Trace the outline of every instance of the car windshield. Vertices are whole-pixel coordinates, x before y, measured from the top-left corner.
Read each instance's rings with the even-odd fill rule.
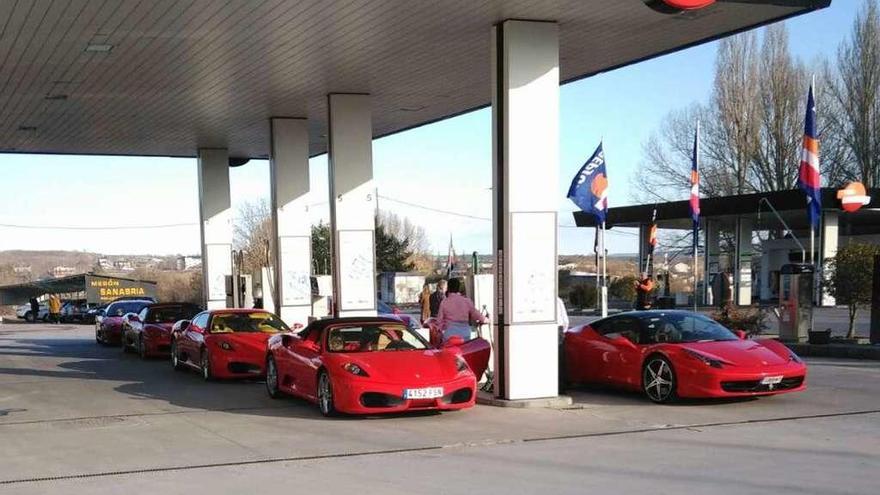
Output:
[[[108,308],[107,315],[112,316],[122,316],[128,313],[138,313],[146,306],[151,303],[142,301],[130,301],[126,302],[119,302],[111,304]]]
[[[738,340],[738,337],[722,325],[703,315],[684,313],[658,313],[656,314],[647,314],[641,317],[646,333],[647,343],[684,343]]]
[[[222,313],[214,314],[211,322],[210,333],[276,333],[289,330],[288,326],[276,316],[274,314],[265,312],[239,312],[235,313]]]
[[[331,352],[344,352],[348,353],[422,350],[430,348],[429,344],[419,335],[400,323],[376,323],[346,326],[339,326],[331,328],[327,337],[327,349]]]
[[[190,319],[199,312],[198,308],[191,306],[170,306],[168,307],[151,308],[148,313],[146,318],[148,323],[173,323],[181,320]]]

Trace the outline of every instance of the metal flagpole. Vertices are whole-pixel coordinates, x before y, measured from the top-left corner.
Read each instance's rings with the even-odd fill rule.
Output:
[[[697,287],[698,283],[698,256],[699,234],[699,224],[697,223],[699,216],[694,223],[693,228],[693,278],[693,310],[697,313],[698,305]],[[699,202],[699,159],[700,123],[699,118],[696,123],[696,131],[694,155],[694,165],[696,169],[696,174],[697,180],[693,182],[697,183],[697,199]]]
[[[693,308],[694,312],[697,312],[698,306],[697,296],[698,272],[698,253],[699,235],[699,231],[696,227],[693,231],[693,275],[694,279],[693,286],[694,291],[693,294]]]
[[[596,301],[596,309],[601,311],[600,282],[600,261],[599,254],[600,232],[600,228],[598,224],[596,226],[594,242],[595,266],[595,292],[597,300]]]
[[[604,220],[602,223],[601,236],[601,244],[600,248],[602,256],[602,283],[600,295],[601,301],[601,315],[603,318],[608,316],[607,297],[607,253],[605,249],[605,232],[606,228]]]

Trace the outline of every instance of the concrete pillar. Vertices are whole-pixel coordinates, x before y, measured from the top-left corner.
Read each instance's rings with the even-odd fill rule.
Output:
[[[754,224],[754,220],[747,218],[741,217],[736,220],[735,235],[734,285],[734,303],[742,306],[751,305],[752,291],[751,266],[751,260],[753,252],[752,243],[752,235]]]
[[[839,242],[839,215],[838,211],[824,211],[822,215],[821,230],[820,241],[821,239],[821,248],[819,254],[818,264],[820,272],[820,281],[824,279],[824,268],[827,260],[836,256]],[[836,302],[835,299],[827,290],[822,282],[821,304],[821,306],[835,306]]]
[[[703,302],[707,305],[714,305],[721,295],[713,292],[714,288],[710,284],[711,277],[712,273],[717,273],[720,269],[720,245],[719,224],[715,221],[703,218],[703,227],[705,239],[704,266],[702,272],[702,279],[704,282],[704,295]]]
[[[495,392],[499,398],[509,400],[557,396],[558,391],[558,340],[556,320],[557,273],[557,232],[559,137],[559,99],[558,28],[556,23],[508,20],[493,27],[493,211],[494,215],[493,240],[496,258],[496,281],[494,323],[496,359]]]
[[[308,214],[309,176],[309,146],[308,123],[307,119],[273,118],[270,120],[271,136],[270,180],[271,184],[271,207],[273,216],[275,265],[274,290],[277,301],[264,301],[264,307],[271,308],[289,325],[297,323],[306,324],[312,315],[311,272],[311,226]]]
[[[198,149],[198,176],[200,207],[200,224],[202,247],[203,293],[204,305],[206,309],[226,308],[226,277],[232,275],[232,233],[228,154],[227,149]]]
[[[375,240],[375,218],[376,202],[372,171],[371,96],[362,94],[330,94],[328,98],[329,120],[329,175],[333,270],[334,313],[338,316],[368,316],[376,314]]]

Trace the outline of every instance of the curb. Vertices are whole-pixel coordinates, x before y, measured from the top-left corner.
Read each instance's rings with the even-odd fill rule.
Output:
[[[824,357],[854,359],[873,360],[880,360],[880,345],[837,344],[822,344],[824,345],[801,343],[783,343],[790,349],[800,356],[811,357]]]
[[[560,395],[555,397],[531,399],[507,400],[498,398],[487,392],[479,391],[476,398],[478,404],[498,407],[519,408],[527,408],[531,409],[540,408],[558,409],[563,408],[570,408],[574,402],[570,396]]]

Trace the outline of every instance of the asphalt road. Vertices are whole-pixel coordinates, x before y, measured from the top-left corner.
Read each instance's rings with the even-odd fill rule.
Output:
[[[589,388],[571,391],[576,406],[562,410],[480,407],[456,413],[407,415],[377,418],[322,419],[314,406],[295,399],[269,400],[260,382],[205,383],[194,373],[177,373],[163,360],[143,362],[114,348],[97,347],[90,327],[3,324],[0,333],[0,494],[277,493],[302,493],[309,490],[331,493],[685,493],[876,493],[880,482],[880,362],[811,359],[808,392],[755,400],[691,402],[667,406],[654,406],[636,394]]]

